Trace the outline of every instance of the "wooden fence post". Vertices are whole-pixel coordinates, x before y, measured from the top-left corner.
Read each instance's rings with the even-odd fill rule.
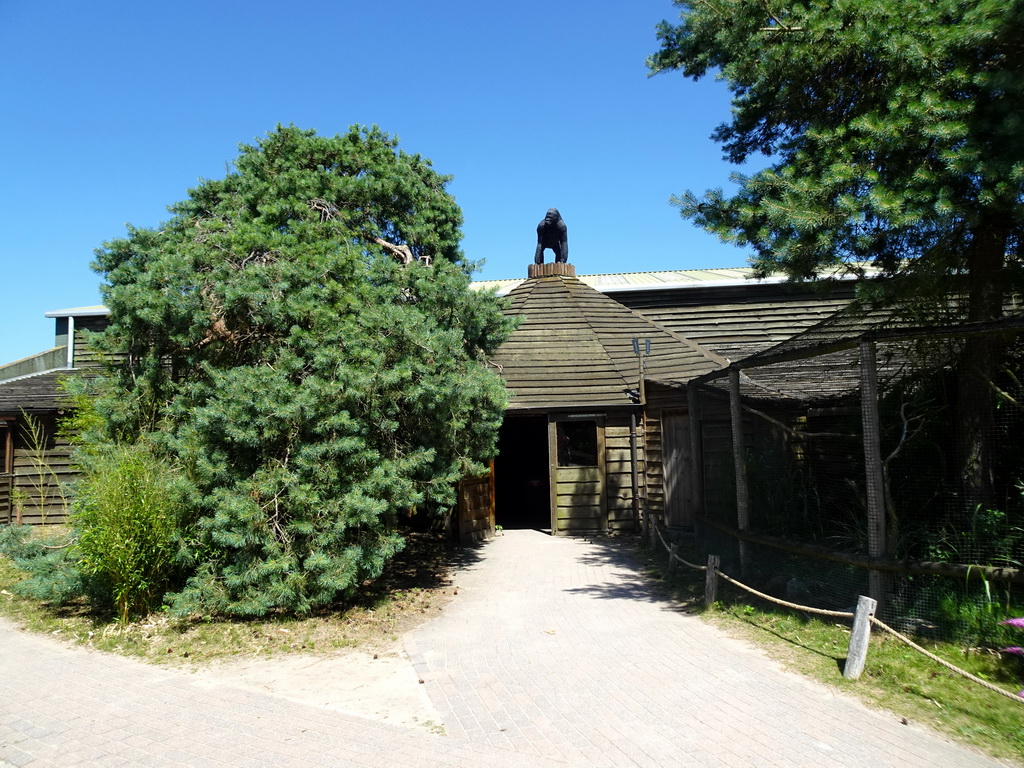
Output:
[[[849,645],[848,653],[843,672],[844,678],[852,680],[859,679],[865,664],[869,643],[871,623],[870,619],[874,616],[877,605],[877,601],[872,598],[861,595],[858,599]]]
[[[860,344],[861,400],[865,470],[865,482],[867,505],[867,524],[868,554],[873,558],[884,557],[887,551],[883,463],[880,444],[880,422],[878,410],[878,392],[876,350],[874,342],[862,340]],[[885,599],[885,588],[883,574],[877,570],[869,570],[869,595],[880,603]]]
[[[713,605],[717,599],[717,572],[720,562],[720,557],[716,555],[708,555],[705,588],[705,605],[709,607]]]
[[[732,368],[729,373],[730,415],[736,495],[736,526],[739,531],[746,531],[749,527],[749,494],[740,382],[740,371]],[[740,572],[743,577],[748,573],[748,546],[745,540],[739,539]]]
[[[672,543],[670,545],[668,557],[668,571],[669,575],[674,573],[676,566],[675,558],[678,550],[678,544]]]

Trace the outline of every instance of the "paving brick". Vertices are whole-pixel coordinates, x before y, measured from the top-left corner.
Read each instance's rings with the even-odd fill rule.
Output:
[[[573,766],[638,768],[683,765],[718,766],[798,766],[864,768],[879,766],[993,768],[999,764],[778,668],[755,648],[728,637],[649,592],[630,554],[618,542],[552,538],[533,531],[512,531],[469,552],[454,576],[460,595],[439,616],[406,637],[406,651],[442,719],[447,736],[436,736],[221,683],[201,686],[186,673],[59,643],[0,622],[0,768],[136,765],[156,767],[197,766],[395,768],[511,768]]]
[[[910,732],[889,714],[871,711],[849,698],[780,669],[757,649],[727,636],[651,593],[626,547],[615,541],[554,538],[532,531],[506,531],[505,535],[475,548],[455,577],[461,595],[441,616],[410,634],[406,649],[450,732],[460,725],[469,739],[489,738],[477,718],[498,706],[518,729],[514,739],[554,746],[543,754],[560,754],[571,763],[599,765],[812,765],[822,768],[834,766],[993,766],[997,764],[924,731]],[[460,692],[459,704],[451,696],[452,689]],[[488,684],[496,675],[501,685]]]

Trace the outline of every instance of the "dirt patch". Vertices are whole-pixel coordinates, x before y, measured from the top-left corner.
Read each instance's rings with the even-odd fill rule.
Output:
[[[223,685],[252,690],[311,705],[341,711],[398,725],[421,728],[434,733],[443,732],[441,720],[400,643],[395,642],[388,651],[371,652],[355,649],[325,655],[293,654],[264,659],[248,658],[207,664],[192,670],[198,684],[211,687]]]
[[[443,537],[425,534],[410,535],[406,550],[390,564],[386,573],[376,582],[366,585],[358,604],[336,614],[324,614],[299,621],[243,624],[242,639],[223,644],[222,650],[233,649],[231,659],[222,655],[192,664],[187,651],[171,652],[171,659],[185,661],[199,686],[227,685],[270,694],[291,700],[436,733],[443,733],[442,722],[402,645],[401,636],[439,613],[456,592],[450,578],[449,550]],[[203,627],[193,627],[193,639],[210,646],[211,639],[199,640]],[[193,647],[193,643],[185,642],[182,647]]]

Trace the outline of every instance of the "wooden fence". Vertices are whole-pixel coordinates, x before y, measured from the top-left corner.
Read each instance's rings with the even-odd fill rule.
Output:
[[[493,461],[490,470],[478,477],[464,479],[459,483],[458,494],[458,507],[455,520],[456,527],[455,534],[460,545],[466,545],[493,536],[495,532],[495,507]]]

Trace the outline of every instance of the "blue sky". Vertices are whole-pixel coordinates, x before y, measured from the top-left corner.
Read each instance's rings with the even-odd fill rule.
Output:
[[[0,363],[18,359],[52,345],[53,323],[41,315],[48,310],[99,303],[98,276],[88,268],[95,247],[125,233],[125,223],[154,227],[167,217],[166,208],[202,178],[222,178],[242,141],[248,143],[283,122],[333,135],[354,124],[375,125],[400,138],[402,149],[429,157],[438,171],[455,176],[449,188],[465,213],[463,248],[469,258],[486,261],[478,279],[523,277],[534,252],[536,225],[548,207],[559,207],[568,227],[571,259],[580,273],[743,266],[748,254],[692,227],[667,203],[671,194],[729,185],[730,167],[708,135],[729,115],[729,94],[719,82],[693,83],[674,73],[648,78],[644,59],[656,49],[655,23],[678,14],[669,0],[515,2],[294,0],[287,2],[219,0],[161,2],[0,0],[0,73],[5,114],[0,124],[0,257],[4,319]]]

